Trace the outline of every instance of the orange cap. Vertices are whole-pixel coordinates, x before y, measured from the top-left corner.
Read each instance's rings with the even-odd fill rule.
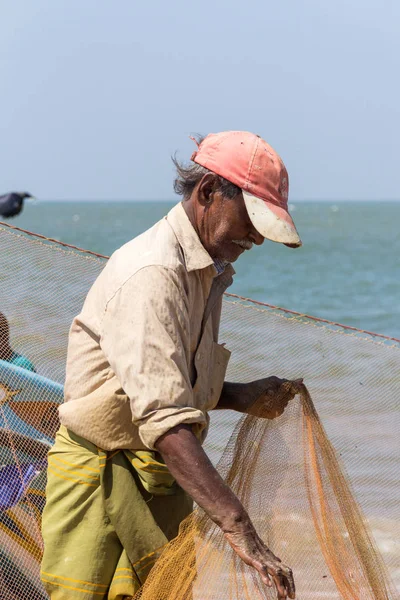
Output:
[[[206,136],[192,156],[191,160],[226,179],[241,188],[248,213],[253,225],[261,235],[273,241],[282,243],[298,248],[302,243],[288,210],[288,191],[289,187],[288,174],[282,160],[272,147],[267,144],[261,137],[249,132],[237,131],[228,131]]]

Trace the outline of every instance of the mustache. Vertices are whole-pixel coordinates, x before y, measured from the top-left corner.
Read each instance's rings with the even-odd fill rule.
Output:
[[[250,240],[244,239],[246,240],[232,240],[232,242],[238,245],[246,250],[250,250],[253,246],[253,244]]]

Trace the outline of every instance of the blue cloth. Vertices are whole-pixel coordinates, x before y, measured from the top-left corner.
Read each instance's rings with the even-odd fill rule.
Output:
[[[225,261],[218,259],[214,259],[214,265],[217,271],[218,276],[219,275],[225,271],[226,265],[229,264]]]
[[[14,351],[11,357],[8,361],[10,363],[15,365],[33,372],[37,372],[32,362],[26,357],[22,355],[15,352]]]
[[[0,468],[0,512],[5,511],[16,505],[28,490],[33,480],[40,472],[34,464],[22,464],[18,465],[6,465]]]

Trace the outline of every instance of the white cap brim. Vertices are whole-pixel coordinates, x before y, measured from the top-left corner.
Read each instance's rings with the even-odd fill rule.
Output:
[[[294,247],[300,247],[302,243],[292,219],[288,212],[284,209],[276,205],[254,196],[243,190],[242,191],[244,200],[250,219],[257,231],[267,239]]]

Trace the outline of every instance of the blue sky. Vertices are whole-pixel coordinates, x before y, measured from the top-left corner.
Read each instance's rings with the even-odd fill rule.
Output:
[[[0,0],[0,193],[15,189],[26,189],[43,199],[173,199],[171,154],[177,150],[182,159],[190,157],[194,144],[187,137],[192,132],[208,133],[228,129],[246,129],[260,134],[281,153],[290,173],[290,199],[399,199],[400,81],[400,0],[280,0],[273,3],[267,0],[185,2],[181,0],[142,2],[129,0]]]

